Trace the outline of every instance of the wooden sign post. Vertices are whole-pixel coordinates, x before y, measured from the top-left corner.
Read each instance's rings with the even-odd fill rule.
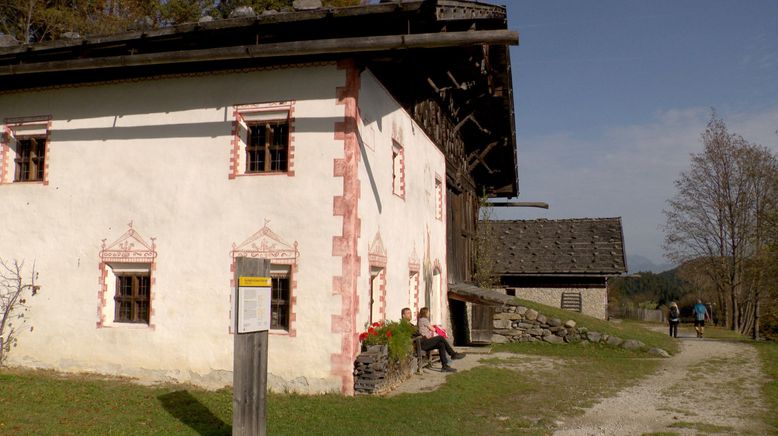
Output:
[[[232,309],[234,317],[233,408],[232,435],[266,435],[266,411],[268,340],[268,332],[270,320],[270,261],[263,259],[252,259],[238,256],[236,260],[235,282],[236,286],[233,293]]]

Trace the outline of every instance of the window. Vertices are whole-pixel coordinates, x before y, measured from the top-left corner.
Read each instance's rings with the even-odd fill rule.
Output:
[[[290,290],[291,280],[291,267],[288,265],[281,265],[271,264],[271,278],[272,282],[271,307],[271,329],[276,329],[289,330],[290,326],[290,312],[291,294]]]
[[[116,273],[115,313],[114,322],[137,323],[149,323],[150,305],[150,273]]]
[[[392,153],[392,191],[394,194],[404,198],[405,194],[404,156],[404,151],[402,146],[393,140]]]
[[[47,166],[48,142],[51,123],[51,116],[36,116],[34,117],[8,118],[4,119],[4,131],[0,137],[0,183],[35,182],[41,182],[45,185],[48,184],[47,177]]]
[[[386,282],[385,277],[385,269],[372,266],[371,271],[369,295],[369,316],[368,321],[371,325],[374,322],[383,320],[385,311],[384,303],[385,303]]]
[[[283,121],[271,121],[248,124],[248,139],[246,149],[246,173],[273,172],[286,172],[288,167],[289,125],[286,120]]]
[[[412,313],[417,313],[418,309],[419,287],[419,274],[418,270],[411,270],[409,273],[409,299]]]
[[[294,101],[281,101],[279,102],[234,105],[233,136],[229,178],[234,179],[239,176],[274,175],[284,174],[288,176],[294,176]]]
[[[289,326],[290,286],[290,280],[288,276],[285,277],[272,277],[271,315],[271,328],[288,330]]]
[[[441,178],[436,176],[435,181],[435,205],[436,209],[435,211],[436,219],[441,220],[443,219],[443,186]]]
[[[17,138],[16,144],[17,146],[15,162],[16,166],[16,170],[14,180],[15,182],[32,181],[38,181],[43,180],[43,173],[45,157],[45,137],[30,137],[28,138]]]

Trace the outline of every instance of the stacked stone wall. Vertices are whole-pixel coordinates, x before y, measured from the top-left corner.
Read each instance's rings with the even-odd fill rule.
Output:
[[[548,317],[538,311],[522,306],[514,306],[509,305],[496,308],[493,323],[492,343],[525,342],[545,342],[554,344],[577,343],[601,343],[613,347],[617,347],[639,351],[646,351],[650,354],[660,357],[670,357],[666,351],[656,348],[649,349],[643,342],[631,339],[625,340],[619,337],[596,331],[591,331],[584,326],[578,326],[574,320],[570,319],[565,320],[553,317]]]

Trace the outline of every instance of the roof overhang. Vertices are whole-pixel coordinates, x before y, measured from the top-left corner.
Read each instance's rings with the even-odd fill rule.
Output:
[[[508,47],[518,43],[518,33],[507,29],[506,7],[468,1],[426,0],[395,2],[344,8],[328,8],[178,25],[161,29],[0,48],[0,93],[117,80],[135,80],[160,76],[350,59],[374,72],[391,93],[412,115],[415,104],[428,98],[438,101],[465,144],[466,159],[462,166],[474,179],[476,186],[498,196],[518,196],[518,181],[512,82]]]
[[[509,296],[504,293],[494,289],[482,288],[471,284],[463,283],[449,283],[448,288],[448,296],[450,299],[484,305],[493,306],[500,306],[513,303],[516,297]]]

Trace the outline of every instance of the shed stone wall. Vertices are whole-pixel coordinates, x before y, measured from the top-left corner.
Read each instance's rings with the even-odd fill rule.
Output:
[[[562,293],[567,292],[580,292],[582,299],[582,313],[586,315],[602,319],[607,319],[607,288],[511,288],[515,290],[515,296],[522,299],[533,301],[550,306],[559,308],[561,305]]]

